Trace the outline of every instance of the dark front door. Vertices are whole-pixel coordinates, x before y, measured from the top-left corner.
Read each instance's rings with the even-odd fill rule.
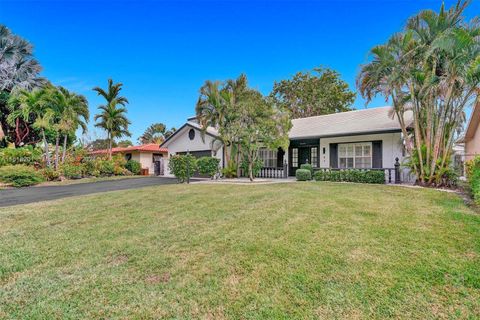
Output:
[[[298,153],[299,157],[298,161],[299,169],[302,164],[310,163],[311,155],[311,148],[309,147],[301,147],[299,148],[298,149]]]

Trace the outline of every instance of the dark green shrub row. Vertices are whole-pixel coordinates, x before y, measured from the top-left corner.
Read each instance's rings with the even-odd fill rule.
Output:
[[[334,170],[330,170],[320,170],[315,172],[314,177],[315,181],[326,181],[349,182],[367,183],[380,184],[385,184],[385,175],[384,171],[380,170],[362,170],[356,169]]]
[[[470,186],[472,194],[472,196],[476,204],[480,205],[480,156],[478,156],[473,159],[466,162],[466,171],[468,182]]]
[[[197,169],[197,162],[195,157],[189,154],[187,155],[175,155],[170,157],[168,165],[171,173],[176,177],[178,181],[182,183],[186,181],[193,176]]]
[[[0,181],[8,185],[15,187],[24,187],[34,185],[44,181],[44,179],[41,173],[37,171],[32,167],[27,166],[23,165],[10,165],[8,166],[4,166],[0,168]]]
[[[0,149],[0,166],[13,165],[21,164],[28,165],[32,165],[40,163],[42,159],[42,151],[39,149],[35,149],[30,146],[29,147],[19,148],[4,148]]]
[[[308,181],[312,179],[311,171],[307,169],[297,169],[295,173],[297,181]]]

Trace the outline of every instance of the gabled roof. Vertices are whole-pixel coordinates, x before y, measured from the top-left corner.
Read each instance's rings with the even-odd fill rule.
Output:
[[[163,148],[158,144],[147,144],[143,145],[126,147],[122,147],[112,148],[112,153],[117,153],[136,152],[154,152],[167,153],[168,149],[167,148]],[[98,150],[90,152],[90,154],[104,154],[108,153],[108,152],[107,148],[102,150]]]
[[[395,132],[401,130],[400,126],[396,117],[392,118],[389,114],[391,107],[385,107],[357,110],[333,114],[296,119],[292,119],[292,128],[288,136],[293,139],[342,136],[349,135],[378,133],[385,132]],[[412,114],[408,113],[405,120],[408,126],[412,121]]]
[[[169,145],[167,144],[174,139],[179,133],[183,131],[183,129],[188,127],[197,129],[201,131],[203,127],[199,124],[195,122],[191,121],[187,121],[184,125],[177,130],[160,145],[161,146]],[[213,137],[218,137],[218,130],[212,127],[207,127],[205,133]]]
[[[473,107],[470,119],[468,123],[466,131],[462,141],[467,141],[473,138],[478,127],[480,122],[480,99]]]

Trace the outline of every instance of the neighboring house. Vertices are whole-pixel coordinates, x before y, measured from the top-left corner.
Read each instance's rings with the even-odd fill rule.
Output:
[[[467,161],[473,159],[476,155],[480,155],[480,125],[479,127],[480,119],[480,102],[473,107],[471,116],[464,135],[458,142],[460,143],[464,143],[465,155],[465,160]]]
[[[164,175],[165,167],[165,163],[164,159],[166,159],[168,155],[168,150],[162,147],[158,144],[147,144],[138,146],[124,147],[112,148],[112,154],[122,154],[126,160],[133,160],[138,161],[141,165],[141,169],[148,169],[148,173],[151,175]],[[90,155],[95,156],[104,155],[108,154],[108,150],[97,150],[89,153]]]
[[[187,122],[162,143],[161,147],[168,149],[168,153],[169,157],[173,155],[184,154],[189,153],[196,157],[209,156],[217,157],[220,161],[220,167],[224,168],[224,156],[223,145],[218,139],[218,133],[215,128],[209,127],[205,130],[199,125],[195,117],[187,119]],[[165,171],[167,176],[172,176],[168,169],[168,159],[165,163]]]
[[[405,154],[401,129],[396,118],[392,118],[389,114],[391,107],[382,107],[380,108],[364,109],[327,115],[296,119],[292,120],[293,127],[289,133],[290,145],[288,150],[270,150],[264,149],[260,151],[260,156],[264,163],[264,167],[273,169],[277,168],[288,167],[288,174],[293,177],[296,171],[302,164],[309,163],[318,168],[394,168],[396,158],[402,161]],[[202,155],[212,155],[218,157],[223,162],[223,149],[220,144],[215,144],[217,132],[214,128],[208,128],[204,142],[200,136],[201,126],[192,117],[184,126],[162,144],[162,147],[168,147],[169,155],[188,152],[194,154],[200,150]],[[406,119],[407,123],[412,119]]]

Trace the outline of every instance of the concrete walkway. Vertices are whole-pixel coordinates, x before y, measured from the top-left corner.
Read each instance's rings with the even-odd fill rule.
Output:
[[[0,207],[31,203],[35,202],[59,199],[74,196],[91,194],[111,191],[133,189],[151,186],[172,184],[177,183],[177,179],[160,177],[142,177],[138,178],[132,178],[108,181],[103,181],[88,183],[83,183],[60,186],[52,186],[34,187],[15,189],[0,190]]]

